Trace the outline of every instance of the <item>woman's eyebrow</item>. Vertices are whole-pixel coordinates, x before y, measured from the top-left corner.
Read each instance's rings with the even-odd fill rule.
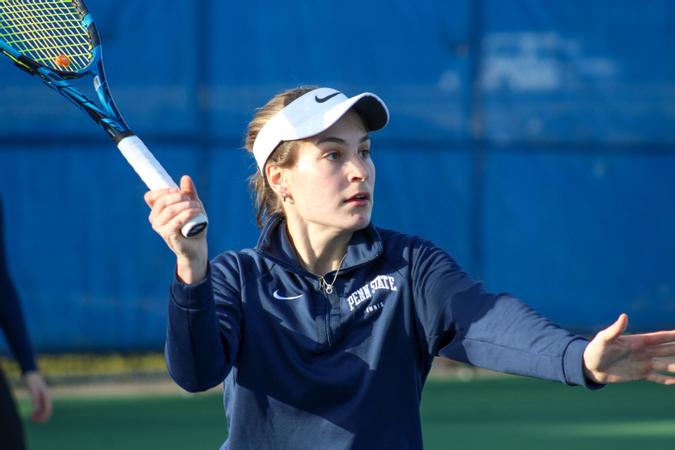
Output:
[[[316,146],[317,145],[328,142],[335,143],[342,145],[348,144],[347,143],[344,139],[337,137],[328,136],[323,138],[318,141],[317,140]],[[359,140],[359,144],[370,140],[368,133]]]

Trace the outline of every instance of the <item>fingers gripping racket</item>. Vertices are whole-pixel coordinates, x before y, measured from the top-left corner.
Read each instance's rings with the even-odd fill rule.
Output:
[[[100,40],[93,19],[81,0],[0,0],[0,51],[11,59],[15,65],[32,75],[36,75],[48,86],[58,92],[85,112],[108,133],[129,163],[150,190],[177,186],[170,176],[143,143],[126,125],[113,100],[106,81],[102,62]],[[72,80],[91,76],[100,104],[95,104],[73,85]],[[186,237],[196,236],[208,226],[205,214],[199,214],[183,226],[181,232]]]

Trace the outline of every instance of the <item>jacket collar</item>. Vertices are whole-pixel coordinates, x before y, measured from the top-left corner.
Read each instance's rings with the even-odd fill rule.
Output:
[[[287,236],[284,217],[276,213],[268,219],[262,230],[256,246],[256,251],[266,257],[274,260],[288,269],[298,272],[308,273],[299,262],[292,244]],[[366,228],[355,231],[348,245],[346,256],[341,268],[342,272],[374,260],[382,254],[383,246],[380,235],[371,222]]]

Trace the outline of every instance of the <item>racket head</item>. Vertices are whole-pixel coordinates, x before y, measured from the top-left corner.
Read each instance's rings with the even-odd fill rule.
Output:
[[[100,58],[99,36],[92,17],[81,0],[0,0],[0,49],[18,64],[34,69],[41,66],[65,79],[79,78],[95,68]]]

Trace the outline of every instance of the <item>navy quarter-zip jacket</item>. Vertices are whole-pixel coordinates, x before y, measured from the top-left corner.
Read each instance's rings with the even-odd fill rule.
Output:
[[[435,356],[443,356],[484,368],[563,382],[572,385],[587,385],[582,368],[582,355],[588,341],[561,329],[512,296],[486,292],[481,283],[471,280],[445,251],[419,238],[371,226],[354,233],[332,294],[323,289],[319,278],[302,268],[287,237],[283,220],[276,215],[267,223],[255,249],[223,253],[211,261],[205,281],[190,286],[174,281],[170,293],[166,354],[168,369],[175,382],[190,392],[205,390],[224,381],[224,400],[229,429],[222,449],[245,450],[423,449],[419,410],[423,386]],[[326,274],[325,280],[332,281],[335,272]]]

